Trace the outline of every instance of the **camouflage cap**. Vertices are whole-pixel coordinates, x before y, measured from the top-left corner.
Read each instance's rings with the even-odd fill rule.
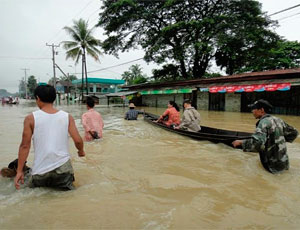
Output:
[[[273,107],[268,101],[261,99],[256,101],[252,104],[250,104],[247,106],[251,108],[251,110],[255,109],[259,109],[263,108],[269,110],[273,108]]]

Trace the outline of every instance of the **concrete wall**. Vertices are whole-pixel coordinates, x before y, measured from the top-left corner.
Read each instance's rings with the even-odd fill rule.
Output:
[[[142,104],[151,107],[156,107],[165,108],[170,100],[175,100],[175,101],[179,106],[181,108],[183,101],[183,94],[172,94],[166,95],[159,94],[161,95],[143,95],[142,98]],[[241,104],[241,94],[227,93],[225,95],[225,111],[236,112],[240,112]],[[208,110],[209,108],[209,93],[207,92],[199,92],[201,91],[197,92],[197,106],[199,110]]]
[[[162,108],[167,107],[167,105],[170,100],[174,100],[178,104],[181,109],[182,107],[184,95],[182,94],[160,94],[158,95],[143,95],[142,97],[142,101],[143,105],[151,107],[157,107],[155,106]],[[236,112],[240,112],[241,108],[241,94],[227,93],[225,95],[225,111]],[[208,110],[209,108],[209,93],[207,92],[199,92],[201,91],[197,92],[197,109],[202,110]]]
[[[182,107],[182,106],[184,99],[184,95],[182,94],[175,94],[175,101],[178,105],[181,109]]]
[[[107,105],[107,98],[99,98],[99,105]]]
[[[153,107],[160,107],[162,108],[167,107],[168,102],[171,101],[175,101],[179,106],[180,107],[182,105],[183,101],[183,94],[161,94],[157,95],[142,95],[142,104],[146,106]]]
[[[207,92],[202,92],[198,91],[197,94],[197,109],[202,110],[208,110],[209,108],[209,93]]]
[[[165,94],[163,95],[157,95],[157,107],[167,107],[169,101],[174,101],[174,94]]]
[[[236,112],[240,112],[241,110],[241,94],[227,93],[225,95],[225,111]]]
[[[156,105],[156,97],[158,96],[154,95],[142,95],[142,104],[146,106],[153,107],[157,106]]]

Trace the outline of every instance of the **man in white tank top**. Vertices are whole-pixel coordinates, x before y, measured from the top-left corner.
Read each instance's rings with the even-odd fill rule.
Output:
[[[70,134],[78,151],[78,156],[81,157],[85,156],[82,139],[79,134],[72,116],[65,112],[54,108],[53,103],[56,98],[56,92],[53,86],[47,85],[41,85],[35,89],[34,94],[37,104],[40,109],[27,116],[24,121],[24,125],[22,139],[19,149],[17,174],[15,178],[15,187],[20,190],[20,182],[24,184],[24,178],[23,167],[28,157],[31,145],[31,139],[33,140],[34,150],[34,161],[32,169],[32,175],[29,182],[29,187],[51,187],[69,190],[69,189],[73,189],[74,174],[70,159],[68,140],[68,133]]]

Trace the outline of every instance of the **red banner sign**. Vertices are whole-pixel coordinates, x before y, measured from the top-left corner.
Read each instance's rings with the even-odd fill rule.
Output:
[[[273,83],[271,84],[262,84],[244,85],[240,85],[220,86],[214,86],[209,88],[209,92],[212,93],[223,93],[228,92],[226,93],[241,92],[251,92],[256,91],[254,92],[271,91],[277,91],[275,90],[283,91],[290,90],[291,84],[289,83]]]

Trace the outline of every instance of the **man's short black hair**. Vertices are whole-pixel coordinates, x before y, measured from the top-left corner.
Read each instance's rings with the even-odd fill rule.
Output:
[[[56,97],[56,91],[54,87],[50,85],[46,84],[48,85],[41,85],[37,86],[35,90],[34,91],[34,96],[37,100],[37,96],[42,102],[49,103],[53,103],[55,101]]]
[[[94,98],[88,97],[87,96],[86,102],[89,107],[92,108],[94,107],[95,103],[93,99]]]

